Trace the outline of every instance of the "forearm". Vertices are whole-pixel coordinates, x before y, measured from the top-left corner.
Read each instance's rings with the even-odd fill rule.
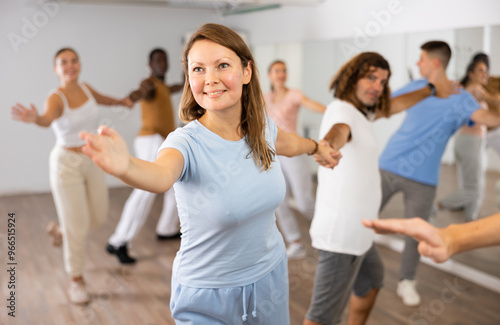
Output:
[[[500,125],[500,113],[498,112],[494,112],[496,113],[492,113],[493,117],[494,116],[491,120],[491,123],[486,123],[486,126],[492,128],[499,127]]]
[[[478,119],[472,119],[473,121],[484,125],[489,128],[495,128],[500,126],[500,115],[498,112],[494,112],[490,110],[480,110],[483,115],[485,116],[482,116]]]
[[[301,104],[308,109],[316,112],[323,113],[326,109],[326,107],[322,104],[318,102],[312,100],[304,96],[302,99],[302,103]]]
[[[154,98],[155,94],[155,89],[149,89],[149,90],[144,87],[141,86],[141,88],[133,91],[130,93],[128,97],[134,102],[136,102],[143,99],[148,100],[150,100]]]
[[[149,78],[142,81],[139,88],[133,91],[129,94],[129,98],[133,101],[136,102],[139,100],[143,99],[148,100],[153,99],[155,95],[155,91],[156,87],[154,83],[151,78]]]
[[[345,124],[337,124],[333,126],[332,127],[329,132],[325,135],[324,140],[328,142],[328,143],[332,148],[336,150],[340,150],[349,140],[350,136],[350,128]]]
[[[109,106],[123,105],[123,99],[118,99],[104,95],[99,95],[96,99],[97,103],[102,105]]]
[[[484,99],[487,103],[489,107],[493,110],[497,112],[500,110],[500,95],[498,94],[491,94],[486,92]]]
[[[129,161],[129,166],[126,173],[118,178],[128,185],[136,188],[155,193],[162,193],[170,189],[177,179],[171,174],[169,169],[161,166],[152,162],[146,161],[130,156]]]
[[[49,127],[51,124],[53,120],[54,119],[49,118],[49,117],[42,115],[41,116],[39,115],[34,122],[37,125],[43,127]]]
[[[280,130],[278,132],[278,137],[276,143],[276,153],[283,156],[292,157],[304,154],[310,154],[314,153],[317,149],[317,142],[311,139],[306,139],[292,133],[288,133]]]
[[[171,93],[175,93],[180,91],[183,90],[184,86],[184,84],[176,84],[174,85],[170,85],[169,88]]]
[[[391,104],[390,115],[392,115],[403,111],[411,107],[427,97],[431,96],[432,93],[429,87],[424,87],[424,88],[402,95],[396,97],[391,99]]]
[[[478,248],[491,246],[500,245],[500,236],[498,236],[500,229],[500,213],[480,220],[462,224],[453,224],[442,230],[449,245],[449,250],[451,255],[462,252]]]
[[[133,90],[128,96],[134,103],[143,98],[145,97],[141,91],[142,90]]]
[[[292,143],[293,145],[290,146],[291,151],[287,156],[291,157],[293,156],[297,156],[305,154],[312,154],[316,152],[318,147],[318,146],[317,142],[311,139],[306,139],[294,134],[290,134],[294,139]]]

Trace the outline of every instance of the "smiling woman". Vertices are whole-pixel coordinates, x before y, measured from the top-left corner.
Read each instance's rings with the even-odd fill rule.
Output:
[[[252,54],[240,36],[225,26],[207,23],[197,30],[187,44],[183,53],[183,63],[186,76],[180,115],[187,125],[170,134],[160,148],[157,160],[149,162],[130,157],[124,141],[114,130],[103,127],[99,135],[84,132],[81,136],[87,142],[84,151],[101,168],[132,186],[154,192],[162,192],[174,186],[181,225],[181,246],[173,265],[171,306],[172,316],[178,324],[239,323],[243,320],[251,324],[267,323],[281,325],[289,324],[287,262],[284,244],[276,225],[274,211],[284,197],[285,186],[279,163],[275,159],[276,154],[293,156],[316,153],[327,167],[334,167],[340,158],[339,153],[331,148],[280,130],[267,116]],[[248,319],[247,308],[253,308],[252,317]]]
[[[85,287],[83,276],[83,270],[85,258],[85,247],[89,230],[102,224],[107,216],[108,208],[108,194],[104,174],[92,164],[89,158],[83,155],[81,151],[84,141],[79,138],[79,132],[86,130],[96,130],[99,124],[99,109],[97,105],[124,105],[130,108],[133,104],[131,100],[126,98],[120,100],[100,94],[87,84],[78,82],[81,65],[76,51],[70,48],[63,48],[57,52],[54,58],[54,71],[60,81],[60,86],[50,94],[46,101],[44,114],[39,115],[36,108],[32,104],[30,109],[20,104],[12,106],[12,117],[17,120],[45,127],[51,126],[56,136],[57,141],[50,155],[50,178],[51,188],[61,228],[54,224],[49,225],[48,232],[54,237],[54,243],[60,245],[62,240],[65,267],[72,280],[68,292],[70,301],[74,303],[86,303],[90,299]]]
[[[197,103],[207,111],[199,121],[206,127],[223,138],[229,140],[236,141],[242,138],[241,130],[238,128],[227,129],[229,133],[225,132],[222,128],[216,126],[211,119],[218,118],[215,116],[224,115],[224,121],[232,125],[237,125],[241,117],[242,109],[241,97],[243,89],[242,85],[246,85],[250,82],[252,75],[251,63],[249,61],[243,68],[240,58],[231,50],[223,46],[208,40],[201,40],[192,45],[188,58],[189,78],[189,83],[195,99]]]

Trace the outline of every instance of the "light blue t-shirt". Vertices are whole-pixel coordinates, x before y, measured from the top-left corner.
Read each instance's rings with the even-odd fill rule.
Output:
[[[429,185],[436,186],[438,182],[441,159],[449,138],[463,125],[469,122],[471,114],[481,107],[469,93],[462,90],[460,94],[451,95],[448,99],[431,96],[421,101],[407,110],[407,114],[401,126],[391,138],[387,144],[380,158],[379,163],[380,168],[405,178]],[[426,87],[428,80],[421,79],[410,83],[392,94],[394,97]]]
[[[174,260],[173,275],[180,284],[200,288],[215,288],[241,286],[256,282],[275,268],[286,256],[284,241],[276,225],[275,211],[284,198],[285,192],[285,181],[277,158],[272,164],[271,170],[263,171],[256,165],[250,153],[250,148],[244,138],[238,141],[228,141],[207,129],[202,124],[195,120],[169,134],[159,150],[166,148],[176,148],[184,157],[184,167],[180,177],[174,186],[182,232],[181,246]],[[266,134],[266,141],[274,149],[277,133],[277,127],[271,119],[267,119]]]

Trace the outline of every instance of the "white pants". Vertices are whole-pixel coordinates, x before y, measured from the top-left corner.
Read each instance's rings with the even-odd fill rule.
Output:
[[[120,220],[113,235],[109,239],[109,244],[118,247],[131,242],[140,230],[145,222],[150,212],[157,194],[137,189],[134,189],[130,196],[125,204]],[[157,234],[166,236],[178,233],[179,229],[179,222],[175,197],[173,189],[173,188],[164,193],[164,198],[163,209],[156,228]],[[152,161],[156,158],[158,149],[164,140],[162,136],[158,134],[144,136],[137,136],[134,141],[134,147],[137,158],[148,161]]]
[[[82,276],[84,265],[86,240],[90,229],[96,228],[104,222],[108,212],[109,203],[108,198],[108,191],[105,181],[104,173],[84,154],[73,152],[56,145],[51,152],[49,161],[50,171],[50,183],[60,225],[63,235],[63,253],[66,272],[73,277]]]
[[[293,197],[296,207],[300,212],[311,220],[314,214],[315,203],[313,195],[313,184],[311,175],[309,171],[307,160],[308,158],[304,155],[293,157],[278,156],[285,180],[286,184],[286,193],[285,198],[278,208],[276,212],[278,224],[283,235],[288,243],[301,239],[301,234],[290,203],[292,197]]]

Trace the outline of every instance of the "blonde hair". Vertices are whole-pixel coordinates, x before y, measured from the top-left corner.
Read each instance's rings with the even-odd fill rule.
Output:
[[[179,116],[182,121],[189,122],[200,118],[205,114],[205,110],[196,102],[189,83],[188,54],[195,42],[201,40],[208,40],[232,50],[241,60],[242,67],[246,67],[250,65],[252,73],[252,77],[249,83],[243,85],[242,96],[241,100],[242,106],[242,110],[240,122],[240,127],[247,143],[250,148],[249,157],[251,154],[255,162],[263,171],[270,169],[272,161],[274,160],[275,152],[266,141],[265,136],[266,115],[265,104],[258,77],[258,71],[255,65],[253,57],[247,45],[239,35],[229,28],[218,24],[209,23],[202,26],[195,32],[187,43],[183,51],[182,60],[184,68],[185,80],[184,88],[180,104]]]

